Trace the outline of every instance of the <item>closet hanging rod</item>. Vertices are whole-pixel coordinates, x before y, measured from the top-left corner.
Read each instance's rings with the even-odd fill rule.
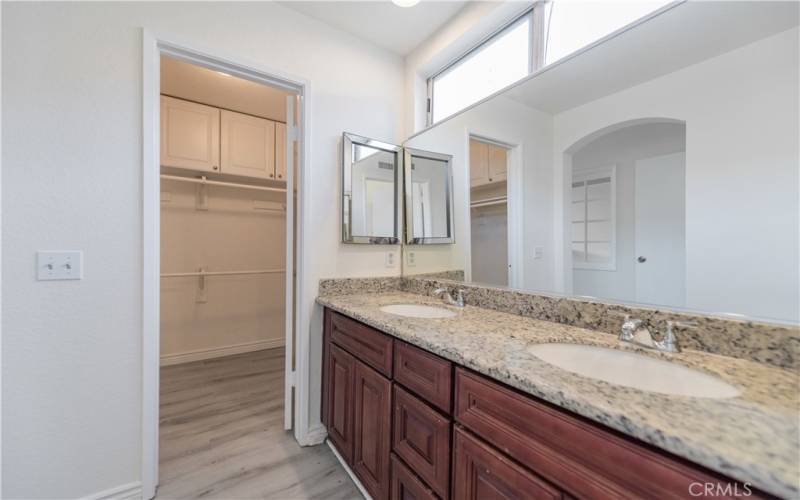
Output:
[[[178,273],[169,273],[161,274],[161,277],[173,277],[214,276],[240,275],[263,274],[278,274],[285,273],[285,269],[262,269],[258,270],[227,271],[201,271]]]
[[[204,176],[200,178],[188,177],[184,177],[175,175],[161,174],[160,178],[182,182],[186,182],[205,185],[210,185],[246,189],[266,191],[286,193],[286,188],[276,188],[264,186],[239,183],[221,181],[209,180]]]

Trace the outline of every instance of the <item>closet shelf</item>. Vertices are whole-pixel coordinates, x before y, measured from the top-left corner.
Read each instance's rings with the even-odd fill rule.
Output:
[[[503,204],[507,204],[507,196],[500,196],[502,197],[489,198],[472,201],[469,207],[474,208],[478,208],[499,205]]]
[[[285,273],[285,269],[260,269],[258,270],[225,271],[207,271],[201,270],[193,272],[175,273],[169,273],[161,274],[161,278],[172,277],[194,277],[199,276],[203,277],[208,276],[248,275],[257,274],[280,274]]]
[[[161,179],[166,179],[181,182],[186,182],[205,185],[219,186],[254,190],[286,193],[286,188],[278,188],[259,185],[210,180],[203,176],[199,178],[165,174],[160,174]]]

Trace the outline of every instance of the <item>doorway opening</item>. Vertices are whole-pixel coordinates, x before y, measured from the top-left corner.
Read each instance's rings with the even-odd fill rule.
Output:
[[[565,233],[570,265],[567,271],[571,293],[583,296],[599,297],[628,302],[686,307],[685,191],[686,179],[686,122],[663,119],[651,119],[616,125],[593,135],[569,151],[570,174],[568,178]]]

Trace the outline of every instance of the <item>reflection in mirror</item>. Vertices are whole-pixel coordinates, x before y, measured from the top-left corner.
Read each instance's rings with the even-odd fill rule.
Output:
[[[800,94],[799,3],[745,2],[685,2],[666,9],[614,34],[586,51],[569,55],[542,72],[409,138],[405,146],[452,153],[454,222],[462,237],[450,246],[416,249],[414,266],[403,266],[404,274],[445,274],[471,281],[547,293],[792,323],[800,323]]]
[[[425,151],[406,148],[405,158],[406,220],[407,243],[416,245],[421,244],[442,244],[454,242],[452,202],[451,156]]]
[[[400,195],[401,155],[399,146],[379,142],[363,137],[345,133],[343,137],[343,191],[342,198],[343,242],[350,243],[394,244],[399,242],[400,222],[401,213],[399,209]]]

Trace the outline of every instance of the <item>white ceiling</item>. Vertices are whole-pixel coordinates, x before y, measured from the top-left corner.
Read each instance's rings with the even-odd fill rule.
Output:
[[[405,56],[421,43],[432,35],[443,25],[457,14],[468,2],[464,1],[441,1],[423,0],[411,8],[401,8],[386,0],[379,1],[286,1],[281,3],[285,6],[354,35],[364,40],[385,48],[401,56]]]

